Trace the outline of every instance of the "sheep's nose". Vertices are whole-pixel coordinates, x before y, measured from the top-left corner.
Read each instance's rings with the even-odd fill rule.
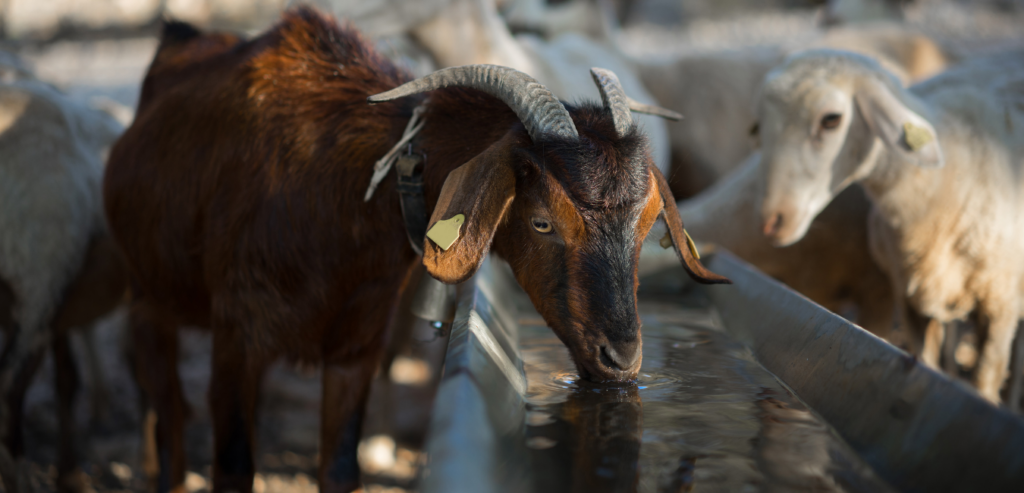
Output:
[[[629,371],[635,368],[642,354],[641,348],[642,346],[639,340],[638,340],[611,345],[601,346],[601,363],[611,369],[619,371]]]
[[[763,234],[768,237],[772,237],[776,236],[782,227],[783,219],[781,213],[776,213],[768,218],[765,222],[763,229]]]

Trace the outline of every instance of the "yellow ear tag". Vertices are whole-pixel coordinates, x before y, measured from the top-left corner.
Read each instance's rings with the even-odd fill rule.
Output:
[[[437,221],[425,235],[437,244],[441,249],[446,251],[460,236],[460,229],[465,220],[464,214],[457,214],[451,218],[444,220]]]
[[[687,241],[687,245],[691,253],[694,258],[699,260],[700,256],[694,242],[686,230],[684,229],[683,231]]]
[[[934,136],[924,127],[917,126],[910,122],[905,122],[903,128],[905,133],[904,136],[905,141],[912,151],[916,152],[934,139]]]

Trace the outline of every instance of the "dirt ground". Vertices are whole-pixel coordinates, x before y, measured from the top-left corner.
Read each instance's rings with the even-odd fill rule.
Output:
[[[72,343],[79,365],[82,387],[75,411],[80,432],[79,441],[88,486],[98,492],[147,490],[147,480],[140,463],[141,428],[144,415],[122,343],[126,311],[121,310],[99,323],[91,333],[77,333]],[[410,340],[393,363],[388,375],[378,375],[374,383],[360,453],[366,492],[399,493],[413,489],[424,458],[420,450],[427,427],[446,341],[434,328],[423,322],[416,325]],[[298,368],[278,362],[265,378],[258,417],[256,492],[261,493],[316,491],[317,457],[321,384],[317,368]],[[180,332],[181,356],[178,367],[192,415],[185,431],[189,470],[186,486],[189,493],[208,491],[213,435],[206,400],[212,343],[208,333],[198,329],[185,329]],[[52,361],[46,360],[26,398],[25,437],[28,459],[24,469],[30,478],[31,491],[54,491],[57,427]],[[85,337],[93,337],[100,356],[100,380],[90,373],[85,357]],[[99,381],[106,386],[105,391],[96,387]]]

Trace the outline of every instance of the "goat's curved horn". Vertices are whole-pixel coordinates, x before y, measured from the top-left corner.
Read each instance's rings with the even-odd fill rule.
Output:
[[[572,140],[578,140],[578,133],[568,112],[556,97],[533,77],[512,68],[494,65],[479,64],[448,68],[440,70],[385,92],[369,97],[368,102],[373,104],[446,87],[459,86],[477,89],[496,97],[510,107],[524,125],[530,136],[535,142],[548,135],[553,135]]]
[[[596,67],[592,67],[591,72],[592,77],[600,92],[605,109],[610,112],[617,133],[620,137],[626,133],[633,121],[630,112],[644,113],[657,116],[676,121],[683,119],[681,114],[659,107],[638,102],[628,97],[625,93],[617,76],[610,70]]]
[[[612,71],[594,66],[590,71],[593,79],[599,90],[605,110],[610,113],[617,135],[621,137],[627,133],[632,123],[632,118],[629,106],[629,99],[621,85],[617,76]]]

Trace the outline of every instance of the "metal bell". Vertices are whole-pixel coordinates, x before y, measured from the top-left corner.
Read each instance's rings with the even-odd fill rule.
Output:
[[[438,321],[448,323],[453,322],[455,315],[456,303],[454,286],[445,284],[432,277],[429,273],[424,272],[420,279],[418,286],[410,306],[411,313],[417,317],[429,321]]]

